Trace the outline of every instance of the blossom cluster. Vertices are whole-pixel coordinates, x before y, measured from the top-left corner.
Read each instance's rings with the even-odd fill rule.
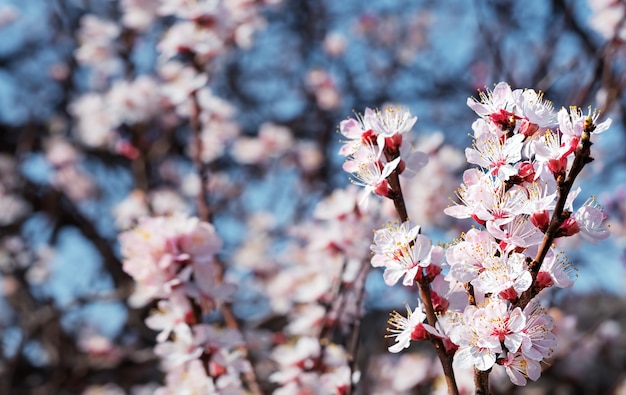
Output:
[[[347,157],[342,169],[352,174],[354,183],[364,187],[364,192],[359,204],[365,205],[371,193],[386,197],[390,197],[394,192],[390,186],[388,180],[389,175],[397,169],[399,174],[411,175],[426,164],[427,158],[425,153],[413,149],[407,144],[402,145],[403,135],[410,131],[418,119],[404,109],[389,106],[381,110],[366,109],[364,115],[342,121],[340,125],[340,131],[346,139],[339,153]],[[399,152],[402,146],[404,152]]]
[[[279,314],[285,314],[288,321],[284,331],[287,340],[279,343],[272,349],[270,357],[277,363],[277,370],[268,378],[280,386],[274,394],[313,393],[344,393],[360,375],[349,364],[350,352],[349,341],[340,341],[355,336],[353,324],[361,316],[363,288],[369,267],[367,263],[368,257],[369,236],[374,225],[378,220],[379,204],[373,203],[365,210],[358,206],[358,188],[351,186],[346,189],[338,189],[317,205],[314,214],[314,220],[297,226],[292,231],[293,237],[302,243],[302,247],[293,247],[286,251],[275,270],[275,275],[266,285],[264,294],[268,295],[274,311]]]
[[[82,17],[78,38],[80,44],[74,54],[78,64],[89,70],[89,91],[75,99],[68,108],[76,121],[74,132],[79,141],[89,147],[109,150],[132,159],[147,151],[146,146],[158,137],[148,132],[148,127],[156,120],[163,131],[171,130],[191,117],[199,117],[202,126],[201,137],[203,143],[198,147],[191,145],[189,149],[201,149],[201,158],[208,162],[221,155],[229,142],[239,136],[239,128],[233,120],[234,108],[227,102],[217,97],[208,86],[212,73],[221,57],[234,46],[245,48],[251,46],[253,33],[265,25],[259,11],[263,2],[241,1],[222,1],[196,2],[172,0],[127,0],[120,3],[121,25],[91,14]],[[157,19],[166,27],[159,41],[154,44],[159,55],[153,75],[130,72],[122,67],[124,56],[138,55],[144,46],[150,45],[148,28],[155,25]]]
[[[119,237],[123,259],[123,269],[136,281],[136,289],[130,300],[131,305],[137,306],[156,301],[157,308],[146,319],[146,326],[158,332],[155,352],[161,359],[166,372],[165,385],[155,392],[161,395],[179,393],[217,393],[222,390],[237,393],[241,385],[240,375],[250,369],[249,363],[236,348],[244,343],[239,331],[228,328],[220,328],[202,320],[206,315],[214,311],[232,296],[234,286],[221,281],[220,269],[215,260],[215,256],[220,250],[222,242],[212,226],[193,217],[175,215],[167,217],[146,217],[140,220],[136,227],[123,233]]]
[[[472,124],[474,142],[465,152],[467,162],[477,166],[464,171],[463,182],[457,192],[458,201],[443,211],[450,216],[459,219],[473,219],[477,224],[446,248],[433,244],[407,216],[406,211],[398,210],[401,221],[376,230],[373,238],[371,266],[384,268],[383,278],[390,287],[400,281],[406,287],[419,287],[422,300],[414,311],[407,306],[408,318],[393,312],[388,335],[397,342],[388,349],[394,353],[408,347],[412,341],[426,339],[440,343],[442,363],[455,359],[459,365],[487,373],[495,365],[502,365],[514,385],[525,385],[528,379],[537,380],[541,373],[541,363],[551,357],[556,346],[554,321],[536,298],[541,290],[553,286],[564,288],[572,286],[575,278],[574,268],[553,244],[554,239],[579,235],[593,243],[608,237],[608,230],[604,224],[606,216],[593,196],[575,209],[575,200],[582,190],[573,184],[582,167],[592,161],[590,150],[592,136],[607,130],[611,121],[598,122],[599,113],[590,111],[586,113],[574,107],[557,110],[535,90],[512,90],[507,83],[498,83],[492,91],[481,92],[480,100],[468,99],[467,105],[480,117]],[[344,167],[365,190],[393,200],[396,208],[404,207],[400,185],[389,186],[395,176],[405,171],[403,164],[411,161],[402,146],[402,138],[417,121],[407,110],[367,110],[363,116],[341,122],[341,133],[348,138],[339,152],[347,157]]]

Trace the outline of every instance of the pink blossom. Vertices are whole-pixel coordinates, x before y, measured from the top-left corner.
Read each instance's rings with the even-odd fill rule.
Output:
[[[557,342],[555,332],[555,324],[553,319],[541,305],[535,301],[531,301],[524,309],[524,314],[526,317],[526,322],[523,331],[526,335],[523,339],[521,349],[522,354],[528,359],[539,361],[545,360],[551,357],[556,347]]]
[[[476,328],[473,324],[475,320],[474,316],[478,314],[478,308],[474,306],[468,306],[463,313],[460,322],[450,330],[450,340],[459,347],[455,355],[455,361],[462,367],[472,368],[475,367],[482,371],[488,370],[495,364],[496,358],[496,353],[501,351],[500,346],[495,350],[479,345],[479,334]]]
[[[155,346],[154,352],[162,359],[164,366],[168,370],[192,361],[198,359],[202,353],[202,347],[194,338],[191,328],[185,324],[181,323],[175,326],[175,335],[172,340],[159,343]]]
[[[473,228],[461,236],[463,240],[447,249],[446,254],[446,258],[447,262],[450,266],[450,276],[461,282],[469,282],[473,280],[484,270],[483,263],[488,257],[492,257],[499,251],[497,244],[491,235],[487,232]]]
[[[162,61],[166,61],[181,53],[191,53],[198,57],[198,61],[207,62],[225,50],[224,43],[214,30],[208,29],[201,26],[194,22],[188,21],[180,21],[172,26],[165,34],[163,38],[159,43],[157,47]]]
[[[514,220],[498,226],[495,221],[489,221],[486,225],[487,230],[492,236],[500,241],[501,249],[507,252],[519,247],[524,249],[534,245],[540,244],[544,235],[535,225],[524,216],[517,216]]]
[[[498,363],[505,367],[506,373],[513,384],[520,386],[526,386],[528,377],[535,382],[541,375],[541,367],[539,362],[528,358],[521,353],[508,353],[506,357],[498,361]]]
[[[184,325],[188,323],[193,315],[192,307],[189,301],[185,295],[179,292],[173,292],[168,299],[158,301],[158,310],[154,312],[146,318],[146,325],[153,330],[161,330],[156,339],[160,343],[165,342],[168,338],[171,332],[180,324]]]
[[[386,197],[389,193],[387,178],[397,167],[401,159],[399,156],[390,162],[383,164],[380,159],[382,151],[371,144],[363,144],[352,154],[351,158],[344,163],[343,167],[345,171],[352,173],[355,178],[354,183],[364,187],[364,191],[359,202],[360,206],[366,207],[369,195],[373,193]]]
[[[497,179],[490,176],[489,173],[483,173],[477,172],[478,177],[471,180],[472,184],[463,183],[456,193],[462,204],[456,204],[443,210],[446,214],[459,219],[472,217],[482,224],[488,221],[495,221],[499,225],[512,221],[516,215],[524,214],[528,213],[530,200],[525,188],[518,186],[514,186],[509,189],[505,189],[504,185]]]
[[[512,110],[515,103],[512,93],[511,87],[506,82],[499,82],[491,92],[488,88],[485,92],[480,92],[480,101],[473,98],[467,98],[467,105],[481,117],[488,116],[501,110]]]
[[[523,331],[526,324],[526,318],[521,309],[517,308],[510,310],[506,302],[491,298],[486,304],[480,307],[471,306],[467,307],[462,317],[461,323],[451,329],[450,338],[459,348],[455,357],[462,366],[473,366],[482,371],[490,369],[496,361],[497,355],[503,351],[502,344],[509,350],[517,351],[521,347],[522,343],[527,336]]]
[[[0,29],[11,24],[17,20],[20,16],[20,12],[19,12],[18,8],[10,4],[2,4],[0,7]]]
[[[205,314],[222,305],[224,302],[228,301],[237,288],[234,284],[224,283],[218,280],[217,275],[217,270],[216,266],[213,262],[203,261],[194,261],[192,265],[193,271],[193,281],[185,281],[184,287],[188,295],[194,298]]]
[[[92,14],[85,14],[80,21],[81,26],[78,32],[78,39],[81,45],[74,51],[74,55],[78,63],[89,66],[93,69],[96,78],[101,80],[96,82],[100,85],[105,86],[106,80],[120,71],[122,67],[122,63],[118,57],[115,42],[121,31],[120,26],[113,22],[102,19]]]
[[[410,111],[401,107],[387,106],[380,110],[376,110],[366,114],[369,124],[376,134],[385,138],[391,137],[398,134],[402,135],[410,131],[417,121],[417,116],[411,116]]]
[[[513,165],[521,160],[521,152],[523,143],[525,136],[517,134],[509,138],[502,143],[499,137],[491,135],[483,135],[475,140],[473,148],[467,148],[465,151],[468,163],[476,164],[486,169],[489,169],[493,175],[497,176],[500,180],[505,181],[518,173]]]
[[[358,191],[355,186],[350,186],[345,189],[336,189],[327,197],[319,203],[317,205],[314,212],[314,217],[321,220],[325,220],[338,219],[354,212],[357,206],[358,199],[357,195]]]
[[[600,240],[606,239],[610,234],[608,228],[603,225],[608,216],[602,211],[602,207],[596,202],[595,197],[591,197],[577,210],[574,216],[579,227],[581,236],[587,240],[594,243]]]
[[[0,227],[14,223],[31,212],[31,205],[19,195],[11,193],[6,193],[0,186]]]
[[[123,24],[128,27],[140,31],[145,31],[153,22],[156,16],[156,10],[159,4],[159,0],[122,0],[120,5],[123,11]]]
[[[339,126],[339,130],[343,136],[348,138],[348,142],[347,140],[340,149],[339,154],[346,156],[351,156],[358,150],[362,144],[371,144],[375,142],[375,134],[372,129],[371,120],[374,111],[366,107],[364,115],[357,114],[355,118],[349,118],[341,122]]]
[[[323,45],[325,52],[334,57],[338,57],[344,53],[347,46],[346,42],[346,38],[343,34],[336,32],[331,32],[325,35]]]
[[[201,88],[207,83],[208,77],[206,74],[198,72],[192,67],[176,61],[169,61],[160,67],[158,71],[164,82],[161,87],[163,95],[170,100],[174,106],[178,106],[189,100],[191,93]],[[189,115],[187,110],[184,115]]]
[[[427,165],[429,158],[427,154],[423,152],[416,149],[409,145],[405,144],[400,147],[400,153],[401,161],[398,166],[399,170],[399,174],[405,178],[413,178],[418,172],[421,168]]]
[[[139,190],[134,190],[125,198],[116,205],[114,206],[113,210],[116,226],[120,229],[125,230],[131,227],[140,218],[148,215],[149,213],[145,200],[144,193]]]
[[[157,115],[160,110],[160,96],[158,87],[156,83],[151,77],[145,76],[140,76],[133,81],[118,80],[114,82],[112,87],[107,96],[107,101],[110,113],[113,118],[116,125],[126,124],[131,125],[147,121]]]
[[[299,140],[296,144],[296,155],[300,168],[306,173],[312,173],[318,170],[323,164],[325,159],[319,145],[315,141]]]
[[[280,370],[270,375],[270,381],[284,384],[297,378],[303,369],[309,369],[313,367],[316,359],[320,357],[321,349],[318,339],[310,337],[300,337],[295,344],[287,344],[281,345],[275,348],[272,353],[272,357],[279,365]]]
[[[549,131],[539,139],[532,142],[535,155],[535,159],[539,164],[547,166],[551,173],[555,175],[564,175],[568,167],[568,158],[574,151],[576,147],[571,147],[563,143],[559,134]]]
[[[391,225],[385,228],[375,231],[374,243],[370,248],[375,254],[372,258],[371,262],[374,267],[378,267],[385,266],[384,278],[386,283],[391,286],[395,284],[400,278],[404,276],[403,285],[408,286],[413,286],[417,272],[431,264],[431,258],[432,242],[426,236],[418,234],[421,227],[417,226],[410,228],[410,223],[406,222],[396,226]]]
[[[486,257],[483,263],[484,269],[472,283],[477,291],[487,294],[499,295],[508,300],[514,300],[524,291],[528,289],[532,283],[532,277],[530,273],[527,269],[526,260],[526,255],[513,252],[507,255]]]
[[[543,99],[543,94],[532,89],[518,89],[512,92],[521,115],[531,123],[543,128],[550,128],[556,126],[556,116],[554,112],[553,104],[549,101]]]
[[[104,96],[96,93],[88,93],[81,96],[71,103],[69,107],[69,112],[77,119],[77,123],[73,131],[80,141],[90,147],[107,147],[111,145],[115,139],[113,132],[115,125],[114,117],[108,111],[108,105]]]
[[[537,277],[537,285],[543,288],[555,285],[560,288],[569,288],[574,284],[575,274],[575,268],[567,260],[562,253],[556,254],[552,248],[547,253]]]
[[[424,322],[426,318],[422,305],[418,302],[418,306],[412,311],[406,303],[407,317],[405,317],[396,312],[391,313],[391,317],[387,322],[393,327],[386,330],[389,334],[385,337],[394,337],[396,343],[388,348],[390,352],[395,353],[399,352],[409,346],[412,340],[423,340],[427,338],[429,331],[434,331],[434,329]]]
[[[165,380],[165,386],[157,389],[154,393],[156,395],[171,395],[183,393],[196,394],[212,394],[216,392],[215,386],[213,380],[207,375],[207,371],[200,360],[192,360],[185,364],[174,367],[168,370]]]
[[[626,29],[622,22],[626,11],[626,7],[622,2],[610,0],[589,0],[588,3],[592,10],[591,16],[589,22],[591,27],[601,34],[605,39],[609,40],[614,38],[618,38],[622,40],[626,40]]]

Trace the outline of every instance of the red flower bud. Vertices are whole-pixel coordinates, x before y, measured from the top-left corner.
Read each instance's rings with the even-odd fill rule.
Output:
[[[546,232],[550,222],[550,216],[548,211],[547,210],[543,210],[543,211],[536,212],[531,215],[530,218],[531,223],[541,230],[544,234]]]

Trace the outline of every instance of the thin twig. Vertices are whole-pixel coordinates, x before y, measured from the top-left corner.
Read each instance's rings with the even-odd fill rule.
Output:
[[[197,196],[197,203],[198,215],[201,220],[207,222],[211,222],[211,212],[209,204],[208,187],[208,168],[206,164],[202,159],[203,143],[201,133],[200,110],[196,92],[191,93],[192,108],[190,121],[193,143],[193,161],[200,178],[200,189]],[[237,347],[237,349],[242,355],[244,359],[248,361],[250,369],[244,373],[244,380],[251,393],[255,395],[261,395],[262,393],[254,368],[254,365],[250,359],[247,346],[245,344]],[[219,307],[227,327],[243,334],[238,322],[233,312],[230,303],[225,302]],[[223,266],[217,262],[219,270],[216,276],[217,281],[222,282]]]
[[[453,357],[446,352],[445,346],[440,338],[429,335],[429,339],[435,348],[443,369],[446,382],[448,386],[448,393],[451,395],[458,395],[459,393],[452,365]],[[398,171],[397,169],[392,172],[388,178],[388,182],[392,192],[392,200],[402,223],[408,220],[408,216],[399,179]],[[418,283],[419,292],[422,300],[427,317],[428,323],[431,327],[436,327],[437,319],[434,309],[430,291],[430,283],[425,280]],[[385,150],[386,159],[389,161],[395,159],[393,154]]]

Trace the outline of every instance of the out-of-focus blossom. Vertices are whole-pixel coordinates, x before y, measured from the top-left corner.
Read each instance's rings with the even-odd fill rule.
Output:
[[[345,51],[347,45],[345,36],[343,34],[335,32],[331,32],[326,35],[323,43],[324,49],[330,56],[336,57],[342,55]]]
[[[0,29],[11,24],[17,20],[20,16],[20,12],[19,12],[18,8],[10,4],[2,4],[0,7]]]
[[[319,107],[325,110],[331,110],[337,108],[340,102],[340,96],[335,82],[329,73],[321,69],[313,69],[307,74],[306,79],[307,84],[315,96]]]
[[[185,213],[189,214],[190,209],[188,203],[180,195],[177,191],[167,188],[159,188],[161,189],[156,189],[150,192],[148,199],[152,210],[155,215],[170,215],[178,213]]]
[[[81,19],[81,24],[78,34],[78,39],[81,45],[75,50],[74,55],[79,64],[87,66],[91,68],[94,74],[92,78],[97,86],[103,86],[110,77],[119,73],[122,68],[122,63],[118,56],[115,41],[121,33],[120,26],[113,22],[102,19],[92,14],[85,14]]]
[[[109,112],[105,97],[96,93],[88,93],[81,96],[72,103],[69,108],[70,113],[77,119],[77,123],[75,127],[74,132],[80,141],[88,146],[101,148],[111,146],[115,139],[114,131],[115,123],[113,116]]]
[[[113,207],[113,214],[115,218],[115,222],[118,229],[125,230],[136,224],[139,219],[149,215],[149,211],[147,206],[144,192],[140,190],[134,190],[125,198]]]
[[[5,226],[13,223],[25,217],[31,210],[31,205],[19,195],[5,193],[0,187],[0,226]]]
[[[589,0],[588,3],[592,10],[592,14],[589,22],[592,28],[602,35],[605,39],[609,40],[616,38],[626,42],[626,27],[623,21],[626,10],[626,6],[622,1],[604,0]]]
[[[291,130],[286,127],[269,123],[264,123],[259,127],[258,137],[254,138],[250,138],[242,137],[235,141],[233,145],[232,153],[236,160],[245,164],[258,164],[270,158],[276,158],[284,155],[293,148],[294,141]]]
[[[206,84],[208,80],[208,76],[204,73],[200,73],[192,67],[177,61],[169,61],[159,67],[158,72],[162,80],[161,89],[163,94],[174,106],[178,106],[189,101],[191,94],[198,90]],[[185,115],[189,115],[187,108]]]
[[[106,367],[113,366],[119,362],[123,355],[123,350],[110,339],[91,330],[88,329],[83,331],[79,335],[79,339],[78,344],[79,348],[89,356],[93,361],[92,363]]]
[[[139,31],[146,31],[154,21],[157,15],[156,11],[159,4],[159,0],[122,0],[120,4],[123,14],[122,23],[129,28]]]
[[[116,384],[112,383],[108,383],[103,385],[88,385],[85,389],[80,395],[124,395],[127,393],[123,389]]]
[[[129,125],[145,122],[159,114],[160,109],[159,105],[160,101],[159,89],[155,80],[150,77],[143,75],[132,81],[127,81],[119,80],[114,83],[107,96],[107,100],[110,112],[116,125],[126,124]]]

